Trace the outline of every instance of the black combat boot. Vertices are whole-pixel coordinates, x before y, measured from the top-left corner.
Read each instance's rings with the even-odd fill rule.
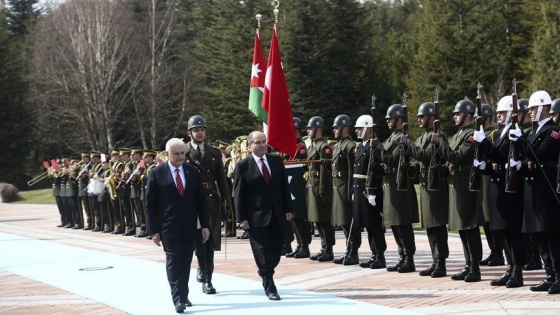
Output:
[[[507,281],[506,286],[508,288],[514,288],[523,286],[523,266],[519,265],[515,265],[514,264],[512,273],[510,279]]]
[[[334,257],[333,251],[332,250],[332,246],[326,246],[325,250],[324,251],[321,255],[317,257],[317,261],[322,262],[329,261],[333,261]]]
[[[495,251],[494,254],[493,258],[489,261],[488,262],[488,266],[501,266],[505,265],[505,261],[503,253],[503,251]]]
[[[376,260],[376,256],[374,255],[372,255],[367,261],[361,262],[359,264],[360,267],[365,268],[370,268],[371,264]]]
[[[551,294],[560,294],[560,278],[557,276],[556,276],[553,283],[552,284],[548,290],[548,293]]]
[[[452,275],[451,278],[453,280],[464,280],[467,275],[470,271],[470,261],[467,261],[465,266],[464,267],[461,271],[457,273]]]
[[[531,257],[531,258],[527,264],[525,264],[524,269],[525,270],[537,270],[542,269],[542,262],[540,256],[538,257]]]
[[[400,255],[398,262],[395,265],[387,267],[387,271],[397,271],[399,267],[401,267],[404,263],[404,259],[405,259],[404,255]]]
[[[294,258],[297,253],[301,250],[301,244],[298,243],[298,244],[295,250],[286,254],[285,253],[285,257],[290,258]]]
[[[343,264],[344,265],[358,265],[359,263],[359,257],[357,252],[357,248],[352,247],[348,256],[344,259]]]
[[[320,251],[315,254],[314,254],[309,257],[310,259],[311,260],[317,260],[319,256],[321,256],[325,251],[326,246],[322,246],[320,250]]]
[[[470,269],[469,273],[465,276],[464,281],[467,282],[477,282],[481,281],[481,274],[479,265],[475,263],[473,263],[470,268]]]
[[[403,265],[397,269],[397,272],[402,273],[410,273],[416,271],[414,262],[413,257],[412,255],[406,255],[405,258]]]
[[[431,275],[435,269],[436,261],[434,260],[432,264],[426,269],[420,271],[419,274],[421,276],[431,276]]]
[[[386,268],[386,262],[385,257],[383,252],[380,252],[376,254],[376,260],[370,264],[370,268],[373,269],[381,269]]]
[[[540,283],[535,285],[532,285],[530,288],[531,291],[538,292],[548,291],[554,282],[555,281],[555,277],[551,274],[549,274],[548,273],[547,278]]]
[[[310,253],[308,245],[301,245],[300,250],[292,257],[297,258],[308,258],[310,257]]]
[[[499,278],[494,280],[491,280],[490,283],[493,286],[504,286],[507,284],[511,277],[513,272],[513,265],[508,265],[506,272]]]
[[[433,272],[431,273],[431,277],[434,278],[444,277],[447,275],[446,271],[446,267],[445,258],[438,258],[436,261],[436,263]]]

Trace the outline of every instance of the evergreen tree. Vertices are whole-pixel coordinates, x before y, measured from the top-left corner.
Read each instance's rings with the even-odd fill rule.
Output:
[[[7,0],[7,2],[9,9],[6,14],[7,21],[11,34],[21,38],[31,33],[36,20],[43,11],[39,5],[39,0]]]

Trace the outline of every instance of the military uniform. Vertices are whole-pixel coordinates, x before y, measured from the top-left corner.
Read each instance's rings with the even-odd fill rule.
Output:
[[[146,215],[144,207],[141,198],[142,188],[142,184],[140,179],[145,170],[145,165],[141,159],[142,153],[142,149],[138,148],[131,148],[131,155],[139,154],[140,158],[131,162],[133,171],[130,176],[129,183],[130,183],[131,199],[131,203],[133,207],[136,220],[134,225],[140,228],[140,230],[138,234],[135,233],[135,237],[146,237]]]
[[[91,202],[87,192],[87,188],[89,183],[89,179],[87,174],[92,168],[90,161],[91,157],[89,152],[82,152],[82,161],[86,165],[82,165],[78,170],[79,170],[77,181],[78,183],[78,193],[80,212],[81,214],[85,213],[84,224],[83,226],[84,230],[90,230],[92,226],[92,221],[94,217],[94,208]]]
[[[61,195],[61,186],[62,178],[54,170],[48,173],[50,173],[49,177],[51,178],[53,191],[53,198],[54,196],[56,202],[60,217],[60,224],[56,226],[59,227],[63,227],[67,225],[66,220],[65,209]]]
[[[104,174],[106,187],[106,198],[109,202],[113,224],[114,228],[111,234],[123,234],[123,228],[122,224],[123,220],[123,214],[121,208],[121,203],[119,195],[117,188],[117,184],[116,178],[118,175],[119,171],[122,167],[122,163],[118,158],[114,158],[120,154],[120,152],[118,149],[113,149],[111,154],[112,158],[111,165],[109,172]]]
[[[123,235],[128,236],[135,235],[135,222],[133,218],[132,209],[131,198],[132,192],[130,183],[125,183],[134,171],[132,162],[131,158],[126,160],[122,161],[118,168],[119,178],[118,189],[117,189],[123,216],[124,220],[125,230]],[[120,149],[120,155],[126,154],[130,154],[131,150],[127,148],[122,148],[124,149]]]

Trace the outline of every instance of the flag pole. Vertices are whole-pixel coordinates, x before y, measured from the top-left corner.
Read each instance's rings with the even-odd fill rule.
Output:
[[[257,32],[259,37],[260,39],[261,31],[261,25],[262,15],[260,14],[256,14],[257,26],[256,32]],[[266,137],[268,132],[267,127],[267,126],[266,122],[262,122],[263,133],[265,134],[265,138]]]

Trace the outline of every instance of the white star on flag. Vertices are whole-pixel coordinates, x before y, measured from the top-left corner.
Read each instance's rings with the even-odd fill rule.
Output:
[[[259,64],[254,64],[252,65],[251,80],[254,77],[259,77],[259,73],[263,71],[259,69]]]

